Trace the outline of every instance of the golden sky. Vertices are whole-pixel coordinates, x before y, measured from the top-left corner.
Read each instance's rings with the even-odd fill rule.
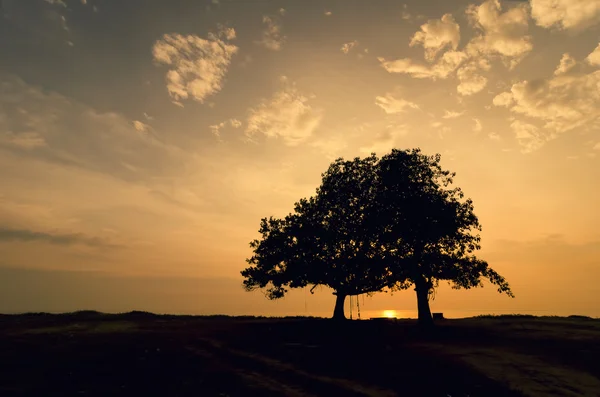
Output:
[[[250,254],[249,241],[257,237],[260,217],[287,215],[296,200],[313,194],[327,165],[338,156],[352,157],[418,147],[428,154],[441,153],[443,166],[458,173],[455,181],[475,203],[475,211],[483,225],[481,257],[511,282],[516,299],[499,295],[490,286],[466,292],[441,287],[431,308],[435,311],[600,315],[600,49],[600,0],[463,1],[435,0],[401,2],[380,0],[296,1],[232,1],[2,0],[0,24],[0,312],[95,310],[282,315],[331,313],[334,299],[328,290],[297,291],[279,302],[268,301],[259,293],[244,293],[239,272]],[[414,291],[367,297],[364,310],[416,310]]]

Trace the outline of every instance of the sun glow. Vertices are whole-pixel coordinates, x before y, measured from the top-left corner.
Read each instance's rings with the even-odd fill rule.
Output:
[[[397,316],[397,312],[394,310],[384,310],[382,313],[383,317],[390,318],[396,318]]]

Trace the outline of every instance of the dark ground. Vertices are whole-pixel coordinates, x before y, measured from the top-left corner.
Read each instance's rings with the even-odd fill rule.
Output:
[[[278,319],[172,316],[160,316],[144,313],[109,315],[92,312],[81,312],[64,315],[34,314],[24,315],[0,315],[0,396],[312,396],[546,396],[600,396],[600,320],[581,318],[560,318],[498,317],[439,321],[434,333],[423,334],[412,320],[394,322],[356,321],[339,324],[323,319]]]

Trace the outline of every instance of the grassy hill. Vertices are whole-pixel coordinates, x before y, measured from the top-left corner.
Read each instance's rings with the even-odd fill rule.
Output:
[[[88,311],[58,315],[44,314],[0,315],[0,396],[379,396],[600,396],[600,320],[581,317],[561,318],[557,317],[501,316],[438,321],[435,331],[422,333],[413,320],[391,321],[350,321],[340,324],[325,319],[175,316],[136,312],[112,315]]]

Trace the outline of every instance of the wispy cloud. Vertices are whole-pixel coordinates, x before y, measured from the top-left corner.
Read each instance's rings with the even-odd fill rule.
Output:
[[[465,111],[461,112],[451,111],[445,110],[445,114],[441,117],[444,119],[452,119],[457,118],[461,116],[465,113]]]
[[[405,58],[394,60],[387,60],[381,57],[378,58],[383,68],[390,73],[401,73],[410,75],[415,78],[436,80],[437,79],[447,79],[468,57],[464,52],[451,50],[444,53],[435,64],[431,65],[424,64]]]
[[[270,50],[277,51],[281,50],[286,41],[286,37],[282,33],[282,27],[281,18],[275,15],[269,16],[265,15],[262,20],[264,28],[261,39],[255,42],[256,43]],[[280,11],[280,15],[282,15],[286,12],[282,13]]]
[[[284,88],[274,94],[270,100],[263,99],[259,105],[251,109],[247,122],[246,135],[251,138],[257,134],[262,134],[267,137],[272,138],[280,137],[286,145],[294,146],[308,139],[319,125],[323,116],[322,110],[313,108],[309,103],[310,98],[300,93],[294,83],[288,82],[287,78],[283,77],[282,81]]]
[[[234,128],[236,129],[241,127],[242,126],[242,122],[234,118],[228,120],[214,125],[210,125],[209,128],[210,128],[213,135],[219,140],[221,140],[221,132],[224,128],[229,127]]]
[[[530,153],[539,149],[548,141],[555,138],[555,135],[541,130],[534,125],[517,120],[516,120],[511,123],[511,127],[515,134],[517,140],[521,147],[521,153]]]
[[[89,236],[79,233],[52,233],[36,231],[24,229],[12,229],[0,227],[0,242],[12,242],[14,241],[29,242],[39,241],[57,245],[82,245],[99,248],[115,248],[120,247],[118,244],[112,243],[102,238]]]
[[[189,157],[178,148],[165,144],[151,127],[139,121],[131,121],[116,113],[100,113],[85,105],[56,93],[46,91],[39,87],[30,85],[16,76],[0,74],[0,132],[0,146],[18,155],[63,165],[107,174],[120,179],[141,181],[169,172],[185,163]]]
[[[402,98],[399,98],[397,94],[392,93],[388,93],[383,96],[377,96],[375,99],[375,104],[384,110],[388,114],[392,114],[401,113],[409,109],[419,109],[418,105]]]
[[[473,118],[474,123],[473,130],[475,132],[481,132],[483,129],[483,127],[480,119],[476,118]]]
[[[361,153],[365,154],[376,153],[380,155],[391,150],[392,148],[396,147],[400,138],[406,136],[409,132],[408,126],[403,124],[399,125],[389,124],[374,134],[370,136],[370,144],[362,147],[359,149]]]
[[[348,54],[353,48],[359,44],[359,42],[355,40],[354,41],[342,44],[341,50],[344,54]]]
[[[152,51],[155,63],[169,66],[170,68],[166,75],[167,90],[175,103],[181,104],[181,100],[191,98],[203,104],[206,98],[219,92],[223,88],[224,78],[230,65],[232,57],[238,51],[238,47],[228,42],[236,37],[234,28],[221,28],[217,34],[209,33],[208,38],[204,39],[194,35],[166,34],[154,44]]]

